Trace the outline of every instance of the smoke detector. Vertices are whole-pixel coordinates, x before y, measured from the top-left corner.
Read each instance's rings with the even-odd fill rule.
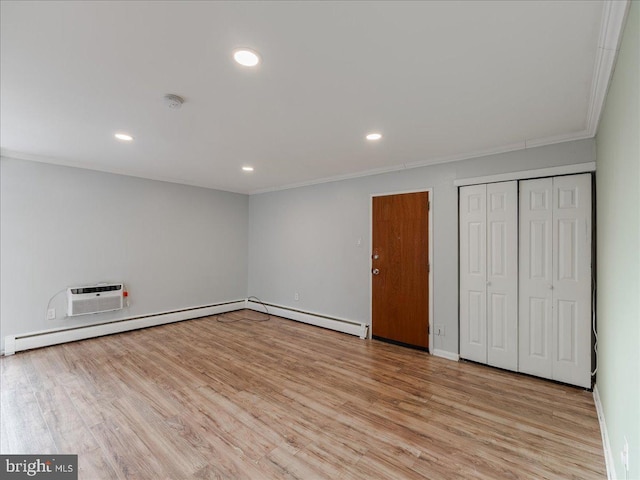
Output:
[[[181,97],[177,95],[173,94],[168,94],[164,96],[164,100],[167,106],[172,109],[177,109],[181,108],[182,104],[184,103],[184,99]]]

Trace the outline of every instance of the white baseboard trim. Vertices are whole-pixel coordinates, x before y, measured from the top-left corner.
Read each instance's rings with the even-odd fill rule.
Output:
[[[265,304],[268,309],[270,314],[297,321],[357,336],[363,339],[367,338],[368,332],[368,325],[351,320],[329,317],[323,315],[291,309],[286,307],[269,304]],[[248,300],[246,308],[260,312],[265,312],[262,304]]]
[[[594,385],[593,392],[593,396],[599,422],[603,446],[605,460],[608,480],[613,480],[617,478],[615,470],[615,465],[609,439],[604,412],[597,385]]]
[[[454,361],[459,361],[459,354],[437,349],[432,350],[432,355]]]
[[[81,326],[64,329],[47,330],[16,335],[5,336],[5,346],[4,355],[8,356],[20,351],[80,340],[149,327],[233,311],[245,309],[245,300],[237,300],[235,301],[180,310],[127,318],[100,324]]]

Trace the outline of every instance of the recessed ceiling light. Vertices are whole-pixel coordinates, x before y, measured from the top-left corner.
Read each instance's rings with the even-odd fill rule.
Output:
[[[378,140],[382,138],[382,135],[379,133],[370,133],[366,135],[366,139],[369,140]]]
[[[234,60],[241,65],[249,67],[254,67],[260,62],[260,58],[257,52],[246,48],[234,50]]]
[[[254,168],[250,166],[244,166],[243,165],[242,170],[246,172],[250,172],[254,171]]]
[[[123,141],[129,142],[133,140],[133,138],[131,135],[124,133],[117,133],[114,135],[116,139]]]

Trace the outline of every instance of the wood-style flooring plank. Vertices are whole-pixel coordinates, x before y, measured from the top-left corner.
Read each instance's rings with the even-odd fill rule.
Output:
[[[43,416],[33,390],[21,388],[13,389],[4,384],[0,394],[1,420],[6,432],[7,450],[1,453],[22,453],[26,454],[51,453],[59,453],[48,426]]]
[[[275,317],[266,322],[258,322],[264,315],[247,310],[20,353],[0,360],[2,422],[0,440],[1,453],[78,453],[80,480],[117,479],[380,479],[600,479],[606,476],[598,421],[591,393],[583,390],[466,362],[452,362],[417,351],[375,341],[366,340]]]

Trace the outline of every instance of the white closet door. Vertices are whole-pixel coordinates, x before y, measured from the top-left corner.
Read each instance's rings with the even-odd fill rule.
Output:
[[[591,186],[591,175],[585,174],[560,177],[555,177],[553,183],[553,256],[553,324],[552,328],[553,344],[553,379],[588,388],[591,388],[591,277],[591,215],[592,209]]]
[[[506,369],[517,370],[518,366],[518,248],[517,181],[487,184],[487,327],[487,364]]]
[[[520,226],[519,243],[520,247],[519,282],[519,371],[552,379],[553,364],[552,339],[553,332],[552,307],[553,272],[552,267],[553,256],[552,249],[553,202],[552,198],[553,182],[551,178],[520,181]]]
[[[460,354],[462,358],[487,363],[486,301],[486,284],[487,280],[486,271],[486,185],[476,185],[460,188],[460,339]]]

